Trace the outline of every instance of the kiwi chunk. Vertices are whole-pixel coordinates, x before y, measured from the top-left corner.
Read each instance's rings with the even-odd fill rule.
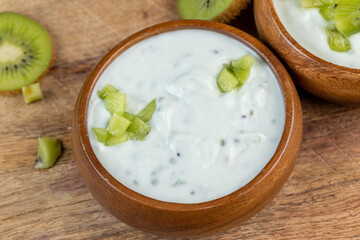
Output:
[[[327,35],[327,39],[330,49],[331,49],[338,52],[346,52],[350,50],[351,48],[351,44],[347,38],[347,37],[335,29],[333,29],[327,28],[326,31]]]
[[[337,6],[337,4],[332,4],[334,5],[328,5],[330,6],[323,7],[319,9],[319,12],[326,21],[332,21],[334,18],[334,13]]]
[[[255,61],[255,60],[251,55],[247,54],[245,55],[244,55],[240,58],[236,60],[232,60],[230,63],[230,66],[234,69],[250,69],[253,65]]]
[[[22,87],[22,92],[24,99],[25,103],[29,104],[30,103],[43,99],[42,91],[41,90],[40,85],[39,83],[35,83],[25,87]]]
[[[145,108],[140,111],[137,115],[140,119],[146,122],[148,122],[152,117],[152,116],[156,109],[156,99],[153,99]]]
[[[108,84],[100,91],[98,91],[98,94],[99,98],[104,99],[105,99],[106,95],[109,93],[115,93],[119,92],[119,90],[115,88],[115,87],[110,84]]]
[[[150,132],[151,128],[149,125],[138,117],[136,117],[131,123],[128,129],[128,132],[131,133],[132,137],[138,140],[144,140],[145,136]]]
[[[231,68],[227,65],[225,64],[223,68],[217,77],[217,84],[219,88],[222,92],[229,92],[233,90],[239,83],[239,82],[235,74]]]
[[[32,83],[39,79],[49,67],[52,59],[52,44],[49,36],[46,30],[40,25],[34,21],[26,17],[16,13],[8,12],[0,13],[0,91],[10,91],[19,89]]]
[[[108,123],[106,130],[112,135],[117,136],[123,135],[125,133],[131,122],[125,118],[115,113],[111,118]]]
[[[250,75],[250,71],[255,61],[255,59],[250,55],[245,55],[240,58],[241,59],[233,60],[229,63],[231,67],[236,76],[240,86],[242,86],[248,79]]]
[[[338,2],[342,0],[301,0],[301,6],[305,8],[309,8],[324,7],[338,3]]]
[[[334,22],[336,27],[338,31],[344,34],[349,35],[357,32],[360,31],[360,0],[342,0],[338,5],[335,10],[334,15]]]
[[[130,121],[132,121],[135,117],[136,116],[127,112],[124,112],[123,117]]]
[[[245,84],[248,79],[250,75],[250,69],[244,69],[240,68],[238,69],[233,69],[234,72],[236,76],[239,83],[238,86],[243,86],[241,85]]]
[[[105,98],[104,101],[105,106],[108,111],[113,115],[115,113],[116,113],[120,116],[122,116],[125,110],[126,102],[126,95],[123,93],[108,93]]]
[[[99,142],[104,143],[109,139],[111,135],[110,135],[106,129],[100,128],[92,128],[92,130],[96,137]]]
[[[112,146],[120,144],[125,142],[129,140],[128,139],[127,134],[122,134],[124,135],[116,136],[112,136],[106,140],[105,145],[108,146]]]
[[[182,19],[194,19],[211,20],[223,22],[228,22],[234,18],[239,14],[242,9],[246,8],[247,4],[251,0],[177,0],[177,8],[180,15]]]
[[[41,137],[43,138],[38,138],[38,145],[39,143],[38,150],[38,155],[35,166],[36,169],[45,169],[49,168],[55,163],[57,159],[61,154],[62,150],[61,149],[61,145],[60,141],[52,137]]]

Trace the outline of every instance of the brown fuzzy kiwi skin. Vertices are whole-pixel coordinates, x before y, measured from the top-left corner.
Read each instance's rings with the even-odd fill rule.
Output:
[[[54,52],[53,38],[49,35],[51,43],[52,43],[52,52],[51,59],[48,66],[47,67],[44,71],[39,77],[38,79],[28,85],[39,82],[49,71],[52,64],[54,60],[55,50]],[[21,89],[21,88],[17,89],[1,91],[0,89],[0,94],[11,95],[16,95],[22,92]]]
[[[232,4],[224,11],[219,15],[214,18],[213,21],[221,22],[223,23],[227,23],[234,19],[241,11],[242,10],[246,8],[247,6],[251,1],[252,0],[234,0]]]

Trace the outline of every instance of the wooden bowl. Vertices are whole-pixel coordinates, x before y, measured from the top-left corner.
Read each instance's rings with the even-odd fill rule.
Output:
[[[104,57],[91,73],[81,89],[75,108],[72,125],[73,154],[80,173],[88,189],[103,207],[122,221],[131,226],[153,234],[174,237],[198,237],[217,233],[234,226],[254,215],[268,204],[279,191],[290,174],[297,158],[302,138],[302,118],[301,107],[297,92],[289,75],[278,59],[259,41],[247,34],[233,27],[215,22],[195,20],[184,20],[164,23],[143,30],[131,36],[120,43]],[[243,43],[256,52],[267,62],[274,73],[280,85],[285,102],[286,113],[285,128],[279,145],[274,155],[266,166],[250,183],[236,191],[224,197],[211,201],[195,204],[184,204],[164,202],[146,197],[127,188],[110,175],[99,162],[94,153],[90,144],[87,128],[87,111],[91,94],[98,79],[111,62],[124,51],[140,41],[158,34],[180,29],[203,29],[218,32],[226,35]]]
[[[290,71],[296,85],[317,96],[324,99],[335,103],[349,105],[360,105],[360,69],[349,68],[337,65],[326,61],[312,54],[295,41],[282,24],[277,14],[272,0],[255,0],[254,5],[254,10],[256,26],[261,39],[275,51],[284,62]]]

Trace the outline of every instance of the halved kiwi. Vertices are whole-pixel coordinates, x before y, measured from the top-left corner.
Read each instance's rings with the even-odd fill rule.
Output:
[[[177,8],[180,15],[182,19],[193,19],[212,20],[226,23],[235,18],[235,16],[239,14],[242,9],[246,8],[247,4],[252,0],[177,0]]]
[[[28,85],[40,79],[49,67],[52,59],[52,45],[51,40],[46,30],[40,25],[34,21],[20,14],[9,12],[0,13],[0,92],[16,90]]]

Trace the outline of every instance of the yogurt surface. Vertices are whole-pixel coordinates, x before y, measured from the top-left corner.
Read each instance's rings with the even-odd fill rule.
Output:
[[[88,110],[87,123],[91,146],[100,162],[111,175],[125,186],[143,195],[163,201],[181,203],[197,203],[209,201],[230,194],[249,182],[264,168],[275,152],[283,132],[285,119],[285,107],[283,98],[275,76],[260,56],[241,43],[223,34],[205,30],[177,30],[146,39],[128,49],[112,62],[99,79],[92,94]],[[136,114],[155,97],[157,104],[157,109],[148,123],[153,128],[144,141],[128,141],[119,145],[108,147],[97,141],[90,128],[97,127],[105,128],[111,114],[105,109],[103,101],[95,94],[107,84],[111,84],[127,95],[127,112]],[[220,92],[215,79],[224,64],[245,54],[251,54],[256,60],[247,83],[239,89],[225,94]]]
[[[307,50],[316,56],[322,59],[335,64],[351,68],[360,69],[360,33],[353,34],[348,38],[353,48],[347,52],[338,52],[331,50],[327,42],[326,28],[329,24],[323,18],[319,12],[319,9],[315,8],[301,8],[301,0],[273,0],[276,12],[285,28],[296,41]]]

